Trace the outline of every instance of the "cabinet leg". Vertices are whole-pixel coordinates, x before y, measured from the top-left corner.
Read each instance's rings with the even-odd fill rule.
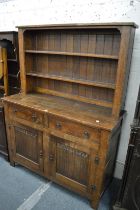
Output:
[[[98,208],[98,203],[99,205],[98,201],[93,200],[95,201],[91,200],[91,207],[95,210],[99,209]]]

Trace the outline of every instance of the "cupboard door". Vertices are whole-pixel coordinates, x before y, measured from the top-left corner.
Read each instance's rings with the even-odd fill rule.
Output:
[[[68,186],[69,188],[79,192],[84,195],[84,194],[88,197],[90,196],[87,196],[91,193],[91,189],[93,184],[95,167],[94,160],[95,152],[94,152],[90,149],[85,147],[85,146],[78,145],[72,142],[51,135],[49,139],[49,160],[51,164],[52,175],[55,180],[63,185]],[[90,174],[92,174],[92,178],[91,179]]]
[[[43,134],[42,132],[37,130],[30,127],[25,126],[18,123],[16,123],[11,126],[12,141],[13,159],[13,160],[35,171],[42,171],[43,169],[43,145],[42,147],[43,139]]]

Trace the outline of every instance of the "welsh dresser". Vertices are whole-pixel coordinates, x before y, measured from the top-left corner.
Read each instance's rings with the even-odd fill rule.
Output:
[[[6,96],[11,94],[18,93],[20,89],[19,69],[18,49],[18,33],[14,31],[7,31],[3,32],[0,32],[0,73],[0,97]],[[4,108],[0,98],[0,100],[0,153],[1,153],[7,156],[8,155],[7,144],[5,127],[4,116]]]
[[[18,26],[19,40],[19,48],[21,79],[21,93],[16,95],[4,98],[4,103],[10,160],[11,165],[18,163],[57,183],[86,197],[90,200],[93,208],[97,208],[101,196],[112,177],[114,169],[121,127],[127,85],[131,60],[133,42],[136,25],[133,23],[106,23],[102,24],[80,24],[29,26]]]

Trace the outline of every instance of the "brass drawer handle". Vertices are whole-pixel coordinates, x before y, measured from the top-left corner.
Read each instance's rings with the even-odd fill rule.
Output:
[[[43,151],[39,151],[41,152],[39,154],[41,159],[43,156]]]
[[[37,119],[37,118],[36,114],[32,114],[32,120],[34,123]]]
[[[88,131],[84,131],[83,136],[85,137],[83,138],[89,139],[90,135]]]
[[[54,160],[54,155],[52,154],[49,155],[49,160],[52,161]]]
[[[63,128],[62,127],[61,123],[59,122],[56,123],[56,128],[59,129]]]

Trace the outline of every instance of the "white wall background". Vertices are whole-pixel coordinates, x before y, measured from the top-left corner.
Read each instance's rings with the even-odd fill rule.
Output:
[[[104,22],[114,22],[116,21],[121,22],[126,21],[131,22],[135,22],[140,26],[140,0],[81,0],[0,0],[0,31],[18,30],[14,27],[18,25],[23,25],[61,23],[81,23]],[[131,69],[125,108],[128,112],[125,120],[123,124],[122,132],[118,155],[116,164],[115,177],[121,178],[127,150],[129,138],[130,130],[130,124],[132,123],[138,90],[138,87],[140,83],[140,29],[137,29],[136,32],[133,53],[132,60]]]

